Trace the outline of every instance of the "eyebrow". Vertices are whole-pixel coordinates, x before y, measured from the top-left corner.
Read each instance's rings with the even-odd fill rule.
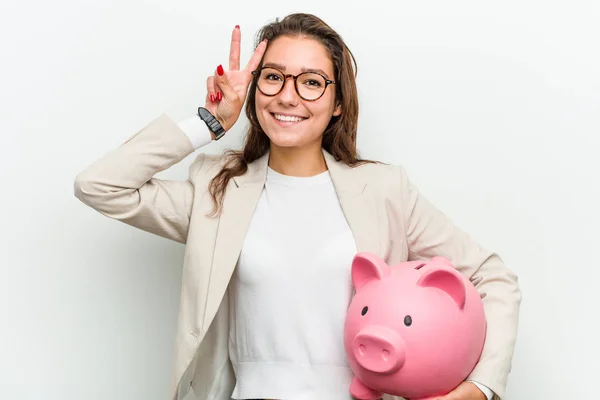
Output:
[[[320,69],[315,69],[303,67],[301,72],[307,72],[318,73],[324,75],[327,79],[331,79],[327,73]],[[266,63],[262,66],[265,67],[272,67],[278,69],[279,69],[284,72],[286,71],[286,67],[284,65],[277,63],[269,62],[271,63]]]

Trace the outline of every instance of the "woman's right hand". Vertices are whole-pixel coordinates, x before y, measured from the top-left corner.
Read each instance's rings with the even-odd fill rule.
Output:
[[[214,75],[207,78],[207,92],[205,108],[213,114],[227,132],[233,126],[238,119],[246,99],[248,88],[252,79],[252,73],[258,66],[263,56],[266,49],[266,40],[260,43],[257,47],[245,68],[240,70],[240,53],[241,33],[238,25],[233,31],[230,49],[229,64],[229,70],[225,71],[221,64],[218,66]]]

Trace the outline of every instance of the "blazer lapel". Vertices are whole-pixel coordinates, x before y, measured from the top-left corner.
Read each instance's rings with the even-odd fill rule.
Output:
[[[379,225],[375,200],[368,188],[367,174],[361,174],[361,170],[347,166],[344,162],[337,161],[328,151],[322,150],[343,211],[352,232],[354,236],[358,252],[370,252],[382,257],[381,251],[383,247],[380,235],[381,231]]]
[[[206,331],[218,309],[236,265],[248,229],[265,183],[269,155],[268,151],[266,154],[248,166],[248,170],[244,175],[234,178],[229,182],[223,202],[222,212],[220,216],[215,245],[207,296],[206,310],[203,321],[204,330]]]

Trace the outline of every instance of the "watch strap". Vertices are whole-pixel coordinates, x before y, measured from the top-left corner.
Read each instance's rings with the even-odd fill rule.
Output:
[[[198,115],[200,119],[204,121],[208,128],[212,131],[215,136],[215,140],[219,140],[225,134],[225,130],[219,122],[207,109],[203,107],[198,107]]]

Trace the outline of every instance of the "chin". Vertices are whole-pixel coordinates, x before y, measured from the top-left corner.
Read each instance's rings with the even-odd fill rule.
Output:
[[[296,133],[281,133],[277,132],[272,134],[267,134],[272,144],[278,147],[283,147],[287,148],[296,147],[302,147],[308,144],[308,141],[301,137],[301,135]]]

